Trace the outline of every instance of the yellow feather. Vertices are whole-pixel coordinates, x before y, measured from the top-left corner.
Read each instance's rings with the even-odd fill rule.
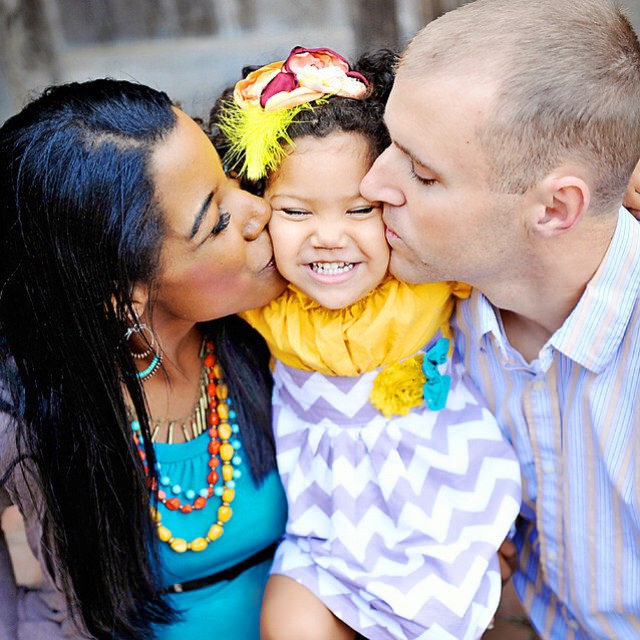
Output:
[[[221,131],[229,142],[230,146],[224,158],[225,166],[237,171],[239,175],[245,175],[251,180],[257,180],[264,177],[271,171],[277,169],[287,153],[284,147],[293,146],[293,142],[287,131],[299,112],[313,108],[309,102],[289,108],[266,112],[261,106],[245,105],[242,109],[233,99],[226,103],[221,111],[218,124]]]

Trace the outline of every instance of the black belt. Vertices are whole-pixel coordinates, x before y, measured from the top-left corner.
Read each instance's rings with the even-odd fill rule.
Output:
[[[181,583],[176,583],[165,588],[160,591],[161,594],[178,593],[195,590],[207,586],[226,580],[232,580],[246,570],[269,559],[271,559],[279,543],[275,542],[233,566],[219,572],[200,578]]]

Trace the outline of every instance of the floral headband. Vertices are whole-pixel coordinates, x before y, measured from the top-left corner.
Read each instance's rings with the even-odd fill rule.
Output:
[[[231,145],[224,158],[225,165],[252,180],[257,180],[266,176],[269,171],[277,168],[286,154],[284,146],[293,143],[286,130],[300,111],[311,108],[313,102],[332,95],[358,99],[363,97],[367,90],[368,82],[362,74],[351,70],[347,61],[340,55],[328,48],[309,49],[297,46],[292,49],[286,60],[272,63],[253,71],[235,85],[233,99],[224,104],[219,117],[219,128]]]

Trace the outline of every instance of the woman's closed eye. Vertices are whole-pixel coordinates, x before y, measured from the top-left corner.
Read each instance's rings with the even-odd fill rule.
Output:
[[[210,233],[211,236],[216,236],[225,229],[229,225],[230,219],[230,214],[226,212],[220,212],[219,218],[216,223],[212,229]]]

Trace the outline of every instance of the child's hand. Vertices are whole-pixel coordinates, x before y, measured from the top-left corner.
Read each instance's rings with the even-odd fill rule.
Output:
[[[498,550],[498,556],[500,567],[503,586],[510,579],[517,568],[517,551],[515,545],[508,537],[502,544]]]
[[[636,166],[629,183],[623,201],[624,206],[633,214],[636,219],[640,220],[640,161]]]

